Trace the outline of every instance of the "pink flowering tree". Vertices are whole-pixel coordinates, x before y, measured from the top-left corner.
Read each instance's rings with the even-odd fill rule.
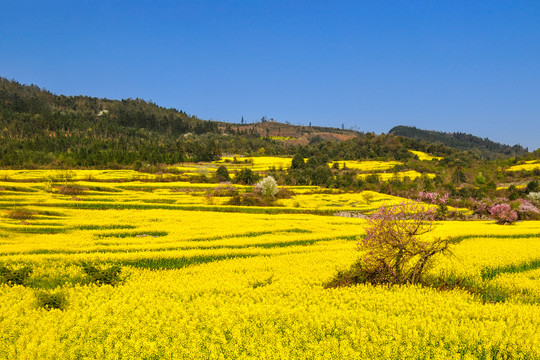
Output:
[[[540,210],[530,201],[529,200],[520,198],[519,201],[519,206],[516,210],[517,213],[520,220],[532,220],[539,219],[540,217]]]
[[[502,224],[500,225],[509,224],[515,222],[518,218],[517,212],[511,209],[510,205],[502,203],[504,204],[497,204],[490,207],[489,211],[493,219],[496,220],[497,224]]]
[[[436,213],[436,218],[440,219],[445,217],[448,212],[448,207],[447,202],[450,195],[446,193],[442,195],[438,193],[434,192],[422,192],[424,191],[418,193],[418,200],[421,201],[439,206]]]
[[[393,283],[398,284],[409,283],[413,284],[421,282],[424,273],[428,269],[436,255],[448,252],[448,239],[435,238],[425,235],[434,229],[435,209],[427,207],[418,202],[406,202],[395,206],[388,206],[382,207],[371,216],[365,229],[366,235],[358,244],[360,250],[365,251],[362,261],[363,273],[366,282],[377,283]]]

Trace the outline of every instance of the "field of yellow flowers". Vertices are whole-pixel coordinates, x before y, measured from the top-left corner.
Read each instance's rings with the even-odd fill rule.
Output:
[[[536,160],[531,160],[527,161],[524,161],[520,164],[509,167],[506,171],[532,171],[536,169],[540,169],[540,161]]]
[[[443,290],[414,286],[379,286],[363,285],[332,289],[323,287],[339,270],[348,268],[358,257],[357,242],[364,233],[365,219],[350,216],[333,216],[360,210],[364,212],[404,200],[384,195],[326,193],[315,187],[290,188],[296,195],[273,208],[236,207],[225,204],[226,197],[215,197],[212,204],[205,195],[219,185],[176,182],[153,182],[137,180],[132,174],[76,174],[76,184],[85,190],[77,194],[61,194],[45,181],[0,181],[0,266],[13,270],[30,267],[32,271],[23,285],[0,284],[0,359],[540,359],[540,222],[520,222],[510,226],[497,225],[492,221],[440,222],[432,235],[452,238],[452,255],[439,262],[429,273],[451,281],[459,277],[483,292],[475,293],[458,288]],[[101,269],[120,266],[120,282],[112,285],[89,282],[83,266],[87,262]],[[64,301],[61,308],[45,307],[39,302],[42,294],[59,295]],[[106,182],[94,181],[100,177],[128,176],[130,181]],[[16,209],[27,215],[24,219],[9,217]],[[250,187],[239,187],[239,191],[248,191]]]

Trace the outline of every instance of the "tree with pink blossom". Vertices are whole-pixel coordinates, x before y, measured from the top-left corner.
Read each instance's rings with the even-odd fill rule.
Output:
[[[489,211],[493,219],[496,220],[497,224],[503,225],[506,224],[510,224],[518,220],[518,216],[517,212],[513,210],[508,204],[502,203],[501,204],[497,204],[490,207]]]
[[[436,192],[420,191],[417,198],[421,201],[432,204],[437,205],[438,207],[435,217],[438,219],[442,219],[446,217],[448,213],[448,207],[447,202],[449,198],[449,194],[446,193],[442,195]]]

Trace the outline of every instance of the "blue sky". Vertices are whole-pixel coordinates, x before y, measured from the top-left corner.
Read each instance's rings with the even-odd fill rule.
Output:
[[[26,84],[33,83],[58,94],[75,95],[79,94],[110,98],[142,98],[166,107],[173,107],[205,119],[239,122],[242,116],[248,121],[258,121],[262,116],[292,123],[355,128],[362,131],[387,132],[395,125],[411,125],[426,129],[466,132],[508,144],[520,144],[532,150],[540,147],[540,1],[144,1],[0,1],[0,75]]]

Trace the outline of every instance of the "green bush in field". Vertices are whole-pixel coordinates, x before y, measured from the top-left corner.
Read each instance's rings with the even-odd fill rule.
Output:
[[[87,279],[89,283],[94,283],[100,285],[110,285],[114,286],[119,284],[121,282],[120,275],[121,271],[121,267],[117,265],[112,266],[104,269],[101,269],[87,262],[82,262],[81,265],[83,272],[87,275]]]
[[[230,181],[230,176],[227,168],[223,165],[222,165],[218,167],[215,175],[218,182],[221,182]]]
[[[236,183],[248,185],[252,185],[253,184],[258,180],[259,176],[252,171],[253,170],[246,168],[242,168],[237,174],[234,179],[235,184]]]
[[[55,292],[43,291],[37,291],[36,295],[38,306],[43,308],[47,310],[56,309],[63,310],[68,306],[67,296],[63,292],[59,291]]]
[[[11,269],[7,267],[0,265],[0,283],[5,283],[11,285],[24,285],[29,277],[33,270],[30,266],[26,266],[16,269]]]

